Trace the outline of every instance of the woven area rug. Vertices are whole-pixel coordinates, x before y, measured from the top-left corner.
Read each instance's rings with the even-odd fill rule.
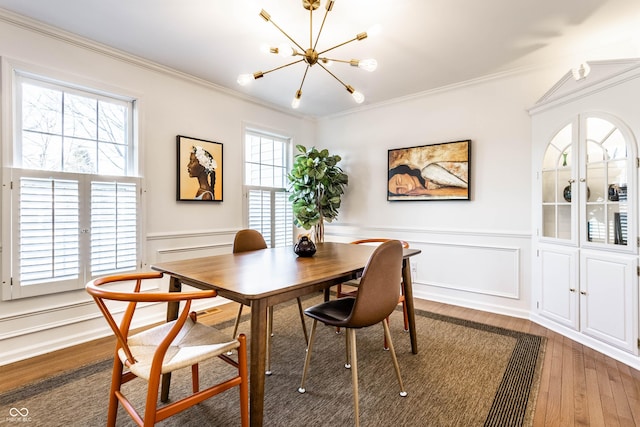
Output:
[[[381,325],[359,330],[357,334],[361,426],[531,426],[537,393],[545,342],[543,337],[480,324],[418,310],[416,318],[419,354],[411,354],[409,335],[402,331],[402,313],[394,313],[391,318],[391,331],[408,397],[401,397],[389,353],[382,350],[383,332]],[[345,339],[332,328],[319,325],[304,395],[298,392],[305,355],[305,345],[295,303],[276,306],[274,325],[272,375],[266,378],[264,425],[269,426],[344,426],[354,425],[351,372],[343,367],[345,356]],[[105,426],[111,359],[0,395],[0,425],[59,426]],[[239,426],[238,394],[234,388],[159,424],[169,426]],[[175,397],[190,387],[188,371],[173,374],[171,394]],[[205,384],[210,375],[228,372],[222,363],[206,363],[201,368],[201,383]],[[145,383],[139,380],[124,385],[138,405],[143,404]],[[135,425],[121,408],[117,419],[119,426]],[[249,333],[249,323],[246,316],[239,330]],[[321,301],[318,296],[303,302],[307,306]],[[231,332],[232,320],[218,326]]]

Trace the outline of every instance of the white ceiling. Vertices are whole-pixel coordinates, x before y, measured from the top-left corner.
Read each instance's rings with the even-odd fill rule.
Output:
[[[614,45],[635,43],[634,56],[640,48],[640,0],[337,0],[326,21],[317,49],[322,50],[350,39],[378,23],[383,30],[379,35],[345,45],[330,52],[337,59],[376,58],[379,68],[372,73],[336,62],[331,69],[337,77],[365,95],[365,106],[503,72],[545,64],[560,58],[578,60],[610,59]],[[276,45],[287,41],[278,30],[259,16],[260,8],[265,9],[276,23],[304,48],[309,46],[309,12],[302,8],[302,0],[0,0],[0,7],[233,90],[287,110],[304,74],[305,65],[297,64],[269,74],[245,87],[236,84],[238,74],[269,70],[292,60],[259,52],[261,43]],[[342,85],[317,65],[309,69],[304,85],[300,114],[321,117],[352,109],[357,106]],[[325,0],[314,15],[314,34],[323,20]]]

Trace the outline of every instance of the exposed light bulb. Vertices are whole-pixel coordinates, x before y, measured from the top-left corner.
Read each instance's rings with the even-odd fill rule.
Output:
[[[248,84],[253,80],[254,80],[254,75],[252,74],[240,74],[237,79],[237,83],[242,86],[246,86]]]
[[[360,104],[364,102],[365,98],[363,94],[357,91],[355,91],[351,94],[354,99],[356,103]]]
[[[269,45],[265,43],[263,44],[261,44],[260,49],[261,52],[265,54],[269,54],[271,53],[276,54],[278,53],[278,49]]]
[[[300,99],[302,94],[301,90],[298,90],[294,98],[291,103],[291,107],[294,109],[297,109],[300,105]]]
[[[287,57],[296,55],[295,54],[295,49],[293,48],[289,45],[285,44],[282,44],[278,46],[278,54],[283,57]]]
[[[376,60],[374,59],[363,59],[358,62],[358,67],[367,71],[372,72],[376,70],[378,64]]]

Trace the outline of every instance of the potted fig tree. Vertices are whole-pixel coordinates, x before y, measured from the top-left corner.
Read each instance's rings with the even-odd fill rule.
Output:
[[[327,149],[319,151],[314,147],[308,149],[300,144],[295,147],[300,152],[295,157],[292,169],[288,175],[290,195],[289,199],[292,203],[295,224],[307,230],[313,228],[316,242],[324,242],[324,222],[331,222],[337,217],[341,202],[341,198],[348,183],[348,177],[338,165],[341,160],[340,155],[330,155]]]

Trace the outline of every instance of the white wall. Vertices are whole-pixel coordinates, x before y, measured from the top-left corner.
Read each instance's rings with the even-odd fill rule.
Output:
[[[79,39],[53,36],[43,31],[12,23],[10,17],[0,15],[0,56],[13,61],[28,63],[75,76],[84,81],[107,85],[139,97],[141,106],[140,128],[143,169],[146,188],[144,245],[147,263],[230,251],[233,235],[243,224],[242,205],[242,130],[245,123],[259,125],[294,138],[294,142],[312,145],[316,123],[238,98],[203,82],[146,64],[136,59],[109,52]],[[94,338],[100,333],[106,333],[105,323],[83,290],[55,295],[11,301],[0,301],[0,365]],[[184,135],[223,143],[224,167],[223,202],[212,204],[176,203],[176,135]],[[10,144],[8,128],[9,123],[2,122],[2,144]]]
[[[422,253],[411,260],[414,270],[414,296],[528,318],[531,305],[531,203],[530,118],[527,111],[566,70],[548,69],[502,76],[430,93],[423,94],[363,111],[325,119],[319,123],[318,144],[343,157],[343,164],[350,177],[350,182],[338,220],[326,228],[329,239],[347,241],[355,237],[397,237],[408,241],[412,247],[421,249]],[[387,201],[387,149],[471,139],[471,201]]]

